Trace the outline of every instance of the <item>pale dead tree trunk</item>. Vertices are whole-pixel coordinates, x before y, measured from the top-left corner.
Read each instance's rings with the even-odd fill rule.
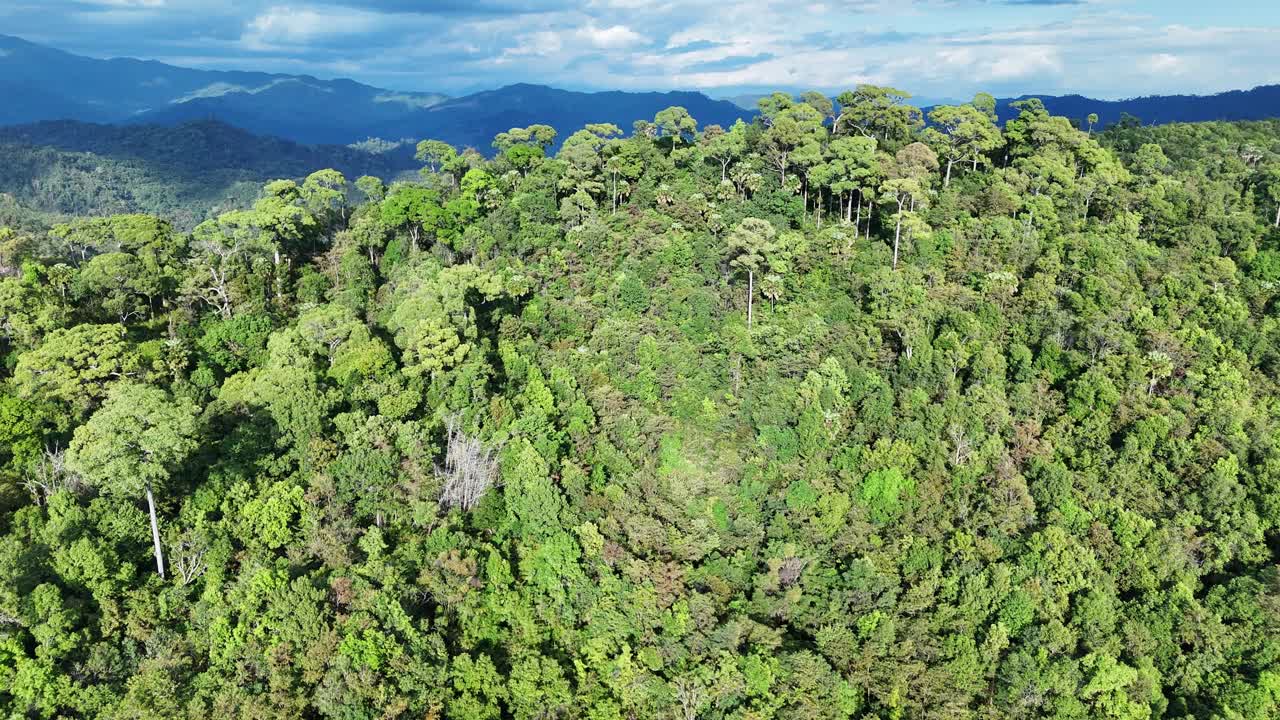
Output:
[[[901,234],[903,209],[905,204],[905,199],[900,195],[897,200],[898,206],[898,210],[896,218],[896,225],[893,252],[893,269],[896,270],[899,258],[899,250]]]
[[[147,482],[145,486],[145,492],[149,510],[150,524],[152,534],[157,571],[162,579],[165,579],[164,557],[160,538],[159,527],[157,518],[153,493],[150,482]]]
[[[748,298],[748,328],[750,329],[752,325],[753,313],[754,276],[753,270],[749,270],[748,273],[749,277]]]
[[[874,199],[869,200],[868,209],[868,216],[866,230],[866,237],[869,242],[870,238],[870,234],[874,210]]]
[[[1280,228],[1280,206],[1278,206],[1275,217],[1274,227]]]
[[[950,179],[951,181],[952,169],[955,161],[949,158],[948,161],[946,174],[944,182],[944,187],[949,187]]]

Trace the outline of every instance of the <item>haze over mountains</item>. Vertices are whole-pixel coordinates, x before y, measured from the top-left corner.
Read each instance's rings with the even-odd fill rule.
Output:
[[[557,127],[562,137],[590,122],[612,122],[628,130],[635,117],[652,117],[658,110],[673,105],[684,106],[701,125],[726,124],[755,114],[742,99],[716,100],[698,92],[576,92],[529,84],[517,84],[456,98],[436,93],[408,92],[379,88],[348,80],[324,80],[313,77],[249,72],[196,70],[136,59],[95,60],[0,34],[0,126],[51,120],[71,120],[96,123],[177,125],[194,121],[217,120],[260,135],[271,135],[306,144],[345,145],[371,137],[392,139],[429,137],[486,150],[493,136],[512,127],[543,123]],[[1198,121],[1220,119],[1259,119],[1280,115],[1280,85],[1210,96],[1170,96],[1106,102],[1078,96],[1039,96],[1051,112],[1078,119],[1096,111],[1103,126],[1118,121],[1126,112],[1146,122]],[[998,103],[1003,120],[1012,113],[1006,98]]]

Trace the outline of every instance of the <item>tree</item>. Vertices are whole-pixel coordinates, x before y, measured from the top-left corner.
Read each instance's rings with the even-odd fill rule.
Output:
[[[800,95],[800,102],[807,105],[817,110],[823,119],[824,123],[834,121],[835,117],[835,107],[831,99],[823,93],[816,91],[806,91]]]
[[[301,196],[304,206],[311,215],[319,220],[319,224],[329,232],[346,224],[349,212],[347,201],[348,184],[346,179],[338,170],[326,169],[311,173],[305,180],[301,190]]]
[[[97,406],[106,395],[108,386],[137,372],[137,360],[125,340],[126,329],[120,325],[93,325],[81,324],[68,329],[54,330],[38,347],[19,356],[14,375],[15,386],[20,397],[54,401],[67,405],[77,417],[86,414]]]
[[[629,194],[632,183],[640,177],[644,169],[644,154],[636,141],[613,140],[604,147],[604,170],[609,177],[612,209],[615,213],[621,199]]]
[[[923,118],[920,110],[908,104],[912,94],[894,88],[864,84],[851,91],[845,91],[838,96],[839,112],[832,126],[833,133],[838,134],[851,131],[870,137],[874,137],[886,144],[895,145],[907,138],[917,129],[923,125]]]
[[[142,264],[133,254],[121,252],[112,252],[96,256],[83,266],[76,277],[77,294],[88,304],[100,307],[109,317],[122,325],[153,307],[152,299],[163,291],[162,279],[146,273]]]
[[[437,173],[454,161],[458,156],[456,149],[450,144],[437,140],[423,140],[418,143],[416,147],[415,159],[428,164],[426,170],[433,174]]]
[[[857,228],[861,223],[863,200],[868,191],[874,191],[881,171],[876,139],[867,137],[839,137],[832,140],[828,148],[825,162],[813,171],[820,184],[827,187],[839,202],[840,215],[845,222],[853,222]],[[857,207],[856,218],[854,212],[855,198]]]
[[[775,242],[776,230],[768,221],[756,218],[746,218],[735,227],[728,239],[730,265],[735,268],[746,271],[748,275],[747,304],[748,313],[747,322],[750,329],[753,319],[753,300],[756,274],[767,271],[770,266],[770,257],[779,251]]]
[[[419,248],[422,231],[432,224],[440,209],[438,191],[417,184],[397,183],[390,190],[381,204],[381,220],[387,225],[393,228],[408,230],[415,250]]]
[[[893,243],[893,269],[897,269],[904,216],[907,211],[914,212],[918,201],[922,199],[927,189],[927,178],[939,168],[937,157],[929,147],[921,143],[914,143],[905,147],[896,154],[887,174],[887,178],[881,188],[883,199],[896,204],[894,245]]]
[[[985,114],[972,105],[938,107],[928,115],[932,125],[925,132],[925,140],[938,150],[938,154],[946,160],[944,187],[949,186],[954,165],[959,162],[971,162],[975,170],[985,154],[1001,146],[1002,140],[999,131]]]
[[[603,159],[602,152],[612,138],[622,134],[621,128],[611,124],[589,124],[585,129],[577,131],[566,140],[556,158],[565,161],[568,167],[558,183],[559,189],[563,192],[572,193],[576,191],[585,191],[594,197],[603,195],[605,187],[601,177]]]
[[[367,201],[376,203],[381,201],[385,196],[386,192],[386,187],[383,181],[377,177],[365,175],[357,179],[355,185],[358,190],[363,194]]]
[[[673,106],[659,111],[655,116],[653,123],[662,137],[671,139],[673,146],[681,145],[697,134],[697,123],[683,107]]]
[[[822,127],[822,115],[810,105],[802,104],[789,107],[779,112],[774,116],[770,125],[763,135],[762,152],[779,175],[781,185],[786,185],[787,173],[792,164],[792,155],[797,149],[811,144],[820,145],[826,134]]]
[[[176,400],[162,389],[133,383],[124,383],[114,389],[98,411],[76,430],[68,452],[68,466],[106,494],[134,497],[144,495],[147,502],[157,571],[163,579],[166,574],[154,493],[163,491],[171,476],[198,446],[199,424],[196,408],[188,401]]]
[[[1280,228],[1280,161],[1267,166],[1261,174],[1261,186],[1265,195],[1271,206],[1276,208],[1272,225],[1276,228]]]
[[[727,132],[722,130],[719,126],[709,126],[704,132],[701,140],[704,156],[719,163],[721,170],[721,182],[726,181],[728,165],[744,155],[747,149],[746,134],[746,124],[739,118]]]

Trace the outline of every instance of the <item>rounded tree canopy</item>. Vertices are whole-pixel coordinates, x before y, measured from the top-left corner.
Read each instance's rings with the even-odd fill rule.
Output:
[[[134,383],[123,383],[113,388],[103,405],[74,434],[67,457],[68,466],[103,492],[126,495],[141,495],[148,483],[154,488],[164,484],[173,472],[196,449],[199,425],[196,407],[189,401],[176,399],[163,389]]]

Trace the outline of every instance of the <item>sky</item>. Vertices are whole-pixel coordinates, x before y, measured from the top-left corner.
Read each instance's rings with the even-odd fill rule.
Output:
[[[889,84],[927,98],[966,100],[979,90],[999,95],[1078,93],[1105,99],[1172,93],[1208,93],[1280,82],[1280,3],[1275,0],[929,0],[551,0],[235,0],[0,0],[0,32],[94,57],[138,57],[191,67],[309,74],[326,78],[345,77],[386,88],[459,94],[523,81],[574,89],[701,90],[718,97],[778,89],[839,91],[861,83]]]

